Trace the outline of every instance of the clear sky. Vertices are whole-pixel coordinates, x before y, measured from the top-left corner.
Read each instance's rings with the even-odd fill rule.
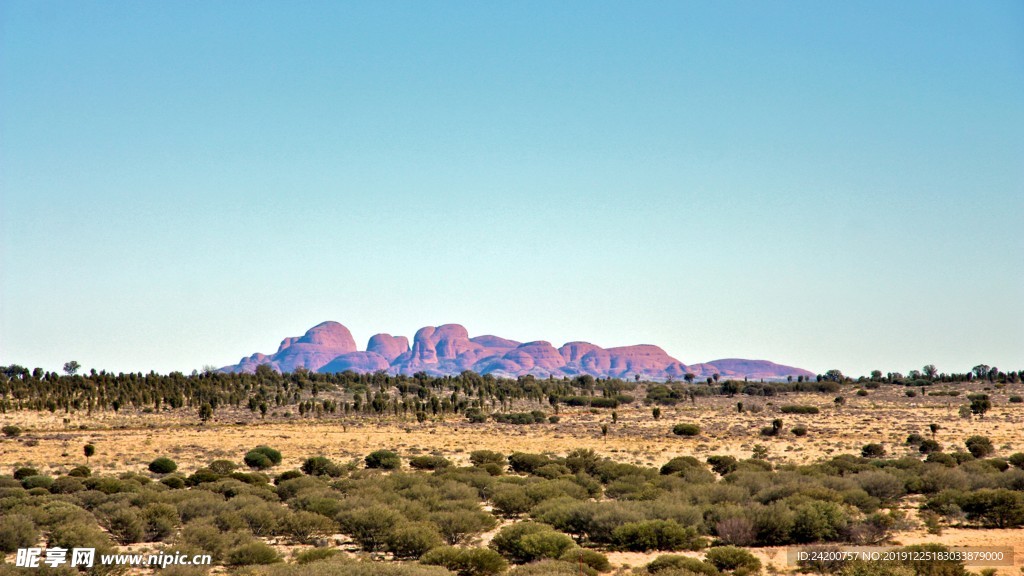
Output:
[[[229,364],[330,318],[349,326],[361,348],[376,331],[410,336],[421,326],[457,321],[473,335],[491,333],[519,340],[587,340],[602,346],[656,343],[687,364],[725,357],[764,358],[821,372],[909,371],[931,362],[944,372],[962,372],[981,362],[1010,370],[1024,367],[1024,2],[901,2],[525,2],[128,2],[4,0],[0,4],[0,362],[55,369],[73,358],[87,368],[163,372]]]

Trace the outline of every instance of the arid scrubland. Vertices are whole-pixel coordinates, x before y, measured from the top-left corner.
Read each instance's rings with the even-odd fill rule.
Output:
[[[1017,401],[1024,389],[1018,382],[973,381],[914,386],[889,383],[830,383],[820,391],[785,391],[786,383],[766,395],[724,391],[713,385],[630,383],[592,398],[619,398],[609,403],[580,401],[587,392],[531,393],[490,402],[463,389],[467,403],[439,388],[421,396],[445,395],[450,407],[434,413],[393,404],[367,411],[374,400],[404,398],[399,388],[343,387],[307,390],[263,411],[244,402],[222,403],[202,421],[197,406],[122,406],[116,411],[8,410],[1,421],[11,433],[0,442],[0,514],[22,527],[20,535],[0,532],[0,543],[58,543],[79,538],[125,549],[198,550],[215,556],[214,569],[286,576],[294,563],[328,574],[568,574],[587,572],[735,575],[796,570],[785,558],[788,547],[811,544],[997,546],[1015,548],[1014,566],[991,566],[1001,574],[1020,574],[1024,558],[1024,404]],[[75,537],[64,535],[55,508],[80,525]],[[886,565],[878,574],[932,574],[913,567]],[[869,568],[853,564],[828,569],[858,575]],[[272,447],[280,461],[252,453],[256,446]],[[350,403],[360,394],[366,398],[358,411]]]

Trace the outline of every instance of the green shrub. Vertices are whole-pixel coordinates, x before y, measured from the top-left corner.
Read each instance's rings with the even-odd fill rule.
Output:
[[[793,519],[792,538],[798,542],[805,543],[838,540],[847,527],[850,519],[844,510],[838,503],[813,500],[795,507]]]
[[[14,513],[5,515],[3,520],[0,524],[0,552],[11,553],[21,548],[26,548],[32,546],[38,541],[39,532],[31,517],[22,514]]]
[[[564,562],[577,563],[581,563],[597,572],[607,572],[611,570],[611,565],[606,555],[594,550],[576,547],[566,551],[559,559]]]
[[[886,451],[883,445],[878,443],[870,443],[863,446],[861,450],[861,456],[867,458],[877,458],[885,455]]]
[[[85,489],[85,485],[80,478],[69,476],[61,476],[54,480],[52,485],[48,489],[55,494],[69,494],[79,492]]]
[[[936,441],[931,439],[927,439],[920,443],[919,452],[923,454],[929,454],[935,452],[940,452],[942,449],[941,445]]]
[[[573,540],[567,535],[556,531],[549,526],[532,522],[520,522],[502,528],[490,543],[490,547],[514,563],[521,564],[545,558],[553,559],[561,556],[565,551],[574,546]]]
[[[715,473],[723,476],[735,470],[738,465],[738,460],[734,457],[726,455],[714,455],[707,458],[707,462]]]
[[[393,451],[381,449],[373,452],[366,456],[364,460],[367,468],[375,469],[394,470],[401,467],[401,459],[399,455]]]
[[[394,527],[407,521],[405,517],[394,509],[381,505],[373,505],[366,507],[362,507],[343,510],[336,518],[342,532],[349,535],[366,551],[373,552],[382,549],[385,545],[385,539]]]
[[[508,460],[509,464],[514,472],[531,474],[537,469],[551,463],[551,460],[546,456],[539,454],[535,454],[516,452],[509,456]]]
[[[299,510],[285,516],[278,530],[291,537],[296,541],[303,544],[310,544],[318,538],[328,536],[336,531],[337,525],[333,520],[317,513]]]
[[[1012,403],[1024,403],[1024,397],[1023,397],[1019,395],[1014,395],[1009,397],[1009,402]]]
[[[161,483],[167,486],[172,489],[180,489],[186,486],[185,480],[178,476],[170,476],[164,478],[160,480]]]
[[[235,471],[238,467],[237,463],[224,459],[216,459],[218,460],[211,461],[207,467],[216,474],[223,475],[228,475]]]
[[[508,572],[508,576],[578,576],[579,570],[576,564],[553,559],[545,559],[520,566],[516,566]],[[585,572],[585,576],[593,576],[589,573]]]
[[[982,489],[965,494],[956,501],[969,520],[980,522],[984,527],[1009,528],[1024,526],[1024,493],[1005,489]]]
[[[681,436],[696,436],[700,434],[700,428],[698,425],[690,423],[680,423],[673,426],[672,430],[673,434]]]
[[[976,458],[981,458],[990,455],[994,452],[994,448],[991,442],[987,437],[979,435],[969,437],[965,442],[965,445],[970,453]]]
[[[396,559],[417,559],[431,549],[443,545],[442,540],[435,526],[428,522],[406,522],[392,528],[385,536],[384,541],[386,549],[393,554]]]
[[[1014,467],[1024,469],[1024,453],[1017,452],[1011,455],[1008,459],[1009,464],[1013,465]]]
[[[268,446],[260,445],[245,454],[243,460],[245,464],[251,468],[258,469],[266,469],[280,464],[282,460],[282,456],[280,452]]]
[[[470,461],[473,466],[482,466],[491,463],[504,467],[508,465],[508,461],[505,455],[497,452],[486,450],[477,450],[470,453]]]
[[[291,480],[297,478],[303,477],[302,471],[294,470],[290,470],[282,473],[275,477],[274,482],[275,485],[279,485],[286,481]]]
[[[231,549],[226,556],[226,563],[232,566],[255,565],[263,565],[276,563],[282,561],[274,548],[258,540],[254,540]]]
[[[422,455],[410,459],[409,462],[411,468],[423,470],[436,470],[445,468],[451,466],[451,462],[447,459],[441,456],[431,455]]]
[[[86,466],[81,465],[73,468],[67,473],[67,476],[82,478],[90,477],[92,471]]]
[[[915,433],[911,433],[906,440],[906,444],[909,446],[920,446],[925,439],[921,434]]]
[[[149,471],[156,474],[168,474],[177,470],[177,464],[172,459],[165,457],[158,457],[151,462],[148,466]]]
[[[6,425],[0,428],[0,432],[2,432],[4,436],[9,437],[17,437],[21,435],[23,431],[19,426],[11,424],[12,425]]]
[[[14,479],[19,481],[31,476],[36,476],[40,474],[38,470],[34,468],[30,467],[22,467],[15,470],[13,474]]]
[[[302,472],[308,475],[315,476],[341,477],[346,472],[343,468],[324,456],[317,456],[306,459],[301,467]]]
[[[785,405],[780,407],[780,411],[785,414],[816,414],[820,413],[820,409],[816,406],[800,405]]]
[[[733,546],[723,546],[709,549],[706,555],[706,561],[720,571],[747,574],[753,574],[759,572],[761,568],[761,564],[758,559],[745,549]]]
[[[493,550],[482,548],[460,548],[449,546],[442,546],[430,550],[420,558],[420,562],[427,565],[442,566],[455,573],[459,576],[495,576],[504,572],[508,567],[507,561],[498,553]]]
[[[528,511],[534,506],[534,500],[528,495],[524,486],[509,484],[498,484],[494,489],[490,499],[495,511],[500,514],[507,517],[515,517]]]
[[[801,437],[806,436],[808,432],[807,428],[803,425],[799,425],[791,429],[791,433],[796,436]]]
[[[34,488],[41,488],[46,490],[50,489],[54,482],[51,477],[43,475],[33,475],[22,479],[22,485],[26,490],[30,490]]]
[[[433,513],[430,518],[437,527],[444,541],[450,545],[463,543],[470,537],[493,528],[498,523],[494,516],[486,512],[478,510],[459,510],[441,511]]]
[[[704,466],[695,458],[691,456],[680,456],[672,459],[661,467],[659,471],[660,475],[670,475],[692,469],[704,469]]]
[[[663,571],[679,571],[684,570],[697,575],[710,576],[718,576],[719,572],[717,568],[706,562],[686,556],[678,555],[660,555],[644,567],[651,574],[656,574]]]
[[[302,565],[320,561],[336,556],[341,553],[340,550],[332,548],[313,548],[299,553],[296,557],[296,563]]]
[[[618,527],[613,531],[612,538],[616,547],[625,550],[643,552],[654,550],[698,550],[706,547],[707,543],[705,539],[699,536],[695,528],[681,525],[673,520],[646,520],[639,522],[631,522]]]

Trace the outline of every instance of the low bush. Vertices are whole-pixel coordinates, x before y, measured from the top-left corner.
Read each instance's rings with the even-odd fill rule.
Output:
[[[285,516],[279,527],[278,531],[289,536],[297,542],[303,544],[312,544],[316,539],[328,536],[337,530],[337,524],[331,519],[319,514],[303,510],[299,510]]]
[[[722,572],[730,572],[738,575],[758,573],[761,569],[761,563],[755,556],[745,549],[733,546],[723,546],[709,549],[706,555],[706,561]]]
[[[22,467],[16,469],[13,474],[14,479],[19,481],[31,476],[36,476],[40,474],[36,468],[28,467]]]
[[[738,460],[734,457],[726,455],[714,455],[707,458],[707,462],[715,473],[723,476],[735,470],[738,465]]]
[[[165,485],[172,489],[179,489],[184,488],[186,484],[185,480],[178,476],[171,476],[160,479],[160,483]]]
[[[508,457],[509,464],[514,472],[531,474],[537,469],[548,464],[552,463],[548,457],[540,454],[535,454],[516,452]]]
[[[721,573],[711,564],[691,557],[679,555],[661,555],[645,566],[646,571],[651,574],[657,574],[664,571],[686,571],[696,575],[711,576],[717,576]]]
[[[506,413],[498,413],[492,414],[492,418],[498,423],[519,425],[527,425],[545,423],[548,417],[544,412],[538,411],[532,412]]]
[[[0,552],[7,553],[15,552],[20,548],[26,548],[35,544],[39,537],[39,532],[34,522],[29,516],[17,513],[12,514],[5,514],[3,522],[0,522]]]
[[[477,450],[470,453],[470,461],[473,466],[481,466],[492,463],[503,467],[507,466],[508,461],[505,455],[497,452],[486,450]]]
[[[976,458],[981,458],[990,455],[994,452],[994,448],[991,442],[987,437],[979,435],[969,437],[965,442],[965,445],[970,453]]]
[[[87,466],[81,465],[75,467],[68,471],[67,476],[83,478],[89,477],[91,474],[91,470]]]
[[[317,456],[306,459],[301,467],[302,472],[308,475],[315,476],[320,476],[339,477],[344,475],[345,470],[340,466],[324,456]]]
[[[870,443],[862,446],[861,453],[862,457],[869,458],[877,458],[885,455],[886,451],[883,445],[878,443]]]
[[[22,485],[26,490],[30,490],[34,488],[41,488],[46,490],[50,489],[54,482],[53,478],[45,475],[33,475],[22,479]]]
[[[612,537],[614,544],[618,549],[641,552],[656,550],[676,551],[681,550],[698,550],[707,546],[707,540],[701,537],[693,527],[683,526],[672,520],[646,520],[646,521],[623,524],[614,530]]]
[[[785,405],[780,407],[780,411],[785,414],[819,414],[820,410],[818,407],[805,405]]]
[[[673,426],[672,430],[673,434],[683,436],[696,436],[700,434],[700,428],[698,425],[690,423],[680,423]]]
[[[508,562],[496,551],[484,548],[459,548],[451,546],[442,546],[430,550],[419,559],[422,564],[440,566],[444,567],[460,576],[495,576],[504,572],[508,567]]]
[[[531,522],[520,522],[502,528],[490,543],[490,547],[514,563],[521,564],[541,559],[554,559],[559,557],[575,545],[572,539],[567,535],[556,531],[548,525]]]
[[[447,459],[441,456],[433,455],[422,455],[410,459],[409,462],[410,467],[422,470],[439,470],[451,466],[451,462]]]
[[[1008,459],[1008,463],[1014,466],[1014,467],[1024,469],[1024,453],[1017,452],[1011,455]]]
[[[280,452],[268,446],[262,445],[251,450],[245,454],[243,460],[245,464],[251,468],[261,470],[273,467],[281,463],[282,457]]]
[[[236,547],[228,551],[226,558],[226,563],[231,566],[258,565],[273,564],[282,560],[274,548],[258,540],[255,540]]]
[[[165,457],[158,457],[151,462],[148,466],[149,471],[155,474],[168,474],[177,470],[177,464],[172,459]]]
[[[408,522],[399,524],[388,531],[384,538],[385,548],[394,555],[395,559],[417,559],[431,549],[443,545],[442,540],[435,526],[428,522]]]
[[[4,425],[0,430],[4,436],[9,437],[17,437],[21,435],[23,431],[19,426],[15,425]]]
[[[375,469],[394,470],[401,467],[401,459],[399,455],[393,451],[381,449],[373,452],[366,456],[364,460],[367,468]]]
[[[315,548],[303,551],[296,555],[295,559],[297,564],[302,565],[329,559],[341,553],[341,551],[333,548]]]
[[[577,565],[581,563],[599,573],[603,572],[607,572],[611,570],[611,565],[606,555],[594,550],[579,547],[575,547],[566,551],[559,559],[564,562],[576,563]]]

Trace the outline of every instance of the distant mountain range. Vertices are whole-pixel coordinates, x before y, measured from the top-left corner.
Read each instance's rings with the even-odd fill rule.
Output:
[[[717,373],[723,378],[775,379],[800,376],[813,377],[813,372],[764,360],[722,359],[687,366],[655,345],[639,345],[605,348],[586,342],[569,342],[558,348],[546,341],[519,342],[491,335],[469,337],[466,327],[456,324],[423,327],[414,335],[411,348],[407,337],[378,334],[371,337],[365,351],[359,351],[349,330],[340,323],[328,321],[309,329],[303,336],[284,338],[275,354],[268,355],[257,353],[242,359],[238,364],[221,368],[225,372],[254,372],[259,365],[266,364],[279,372],[291,372],[300,367],[322,373],[334,373],[349,370],[359,373],[382,371],[410,375],[421,371],[433,375],[454,375],[466,370],[503,377],[513,377],[530,374],[540,378],[584,375],[588,374],[597,378],[633,378],[637,375],[646,380],[683,380],[688,372],[702,380]]]

